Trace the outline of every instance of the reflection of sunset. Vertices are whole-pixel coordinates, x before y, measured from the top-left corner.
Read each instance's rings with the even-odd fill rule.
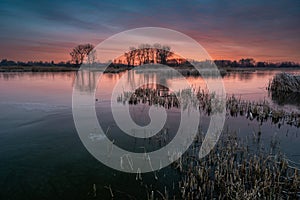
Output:
[[[65,95],[71,95],[71,91],[68,91],[73,87],[74,81],[75,73],[72,72],[68,73],[59,73],[55,74],[49,73],[40,73],[37,75],[29,73],[18,74],[1,74],[0,79],[0,85],[2,93],[2,100],[9,100],[11,94],[19,95],[21,97],[26,99],[26,95],[32,96],[41,97],[47,91],[55,92],[58,96],[52,96],[53,101],[57,101],[54,99],[70,99],[65,97]],[[269,97],[268,96],[266,88],[270,79],[278,71],[268,71],[264,72],[234,73],[227,74],[223,79],[224,85],[227,95],[241,95],[243,99],[256,100],[262,100]],[[133,73],[103,74],[98,82],[93,77],[92,71],[90,74],[86,74],[83,78],[85,83],[90,83],[96,81],[92,85],[97,86],[97,95],[105,96],[105,98],[109,98],[109,94],[108,91],[112,91],[117,82],[120,80],[121,76],[125,75],[128,79],[128,83],[132,83],[134,85],[141,83],[152,83],[157,82],[157,76],[143,76]],[[196,89],[199,87],[206,89],[206,83],[202,78],[190,76],[191,77],[185,77],[191,86]],[[172,78],[165,83],[168,87],[181,88],[181,79]],[[23,91],[27,88],[30,93],[24,94]],[[54,81],[49,85],[49,79]],[[90,90],[87,86],[92,86],[87,84],[86,89]],[[7,84],[6,80],[10,80],[9,84]]]
[[[34,102],[43,103],[48,102],[48,101],[54,104],[61,103],[63,102],[64,105],[71,105],[71,96],[72,92],[70,89],[72,88],[75,75],[72,71],[68,73],[16,73],[0,74],[0,80],[1,100],[5,102],[12,102],[16,100],[14,99],[20,100],[23,102],[27,102],[34,97]],[[51,84],[48,83],[51,82]]]

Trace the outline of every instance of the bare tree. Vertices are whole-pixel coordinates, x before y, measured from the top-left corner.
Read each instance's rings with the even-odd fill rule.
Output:
[[[126,59],[127,65],[130,66],[131,62],[130,52],[126,52],[124,55]]]
[[[130,61],[131,65],[135,65],[135,61],[136,55],[137,52],[135,47],[131,47],[129,48],[130,50],[129,54],[130,56]]]
[[[160,54],[161,64],[166,64],[167,62],[167,60],[172,54],[170,50],[171,49],[170,46],[165,45],[161,47],[163,48],[161,49],[160,50]]]
[[[87,56],[87,60],[88,64],[95,64],[97,58],[96,51],[95,49],[94,49],[90,51]]]
[[[150,63],[150,53],[151,45],[149,44],[143,44],[143,49],[142,49],[144,53],[143,52],[144,58],[143,63],[146,64],[146,63]]]
[[[153,46],[153,47],[155,51],[155,62],[157,63],[161,63],[160,55],[161,45],[162,44],[155,43]]]
[[[156,50],[152,47],[149,49],[149,63],[154,63],[155,59]]]
[[[136,51],[136,55],[139,62],[139,64],[140,66],[143,62],[144,54],[141,44]]]
[[[156,61],[157,63],[166,64],[167,62],[168,56],[169,58],[172,54],[170,50],[171,50],[170,46],[166,45],[157,44],[157,43],[152,46],[156,49]]]
[[[74,48],[73,49],[71,53],[70,52],[71,59],[72,57],[72,62],[76,64],[77,65],[81,65],[86,57],[87,57],[92,50],[93,50],[94,46],[91,44],[81,44],[79,45]]]
[[[137,47],[139,48],[131,47],[130,46],[129,51],[124,54],[125,59],[128,66],[130,65],[134,66],[137,60],[137,64],[140,65],[150,63],[156,63],[167,64],[168,59],[174,54],[170,51],[170,46],[166,45],[162,45],[157,43],[153,45],[147,44],[141,44]]]

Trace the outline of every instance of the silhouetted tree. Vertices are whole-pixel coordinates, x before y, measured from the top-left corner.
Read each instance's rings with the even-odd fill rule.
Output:
[[[128,52],[124,53],[125,61],[126,62],[128,66],[133,66],[137,63],[139,65],[151,63],[156,63],[167,64],[168,60],[173,54],[170,47],[166,45],[162,45],[157,43],[153,45],[147,44],[141,44],[137,47],[139,48],[131,47],[130,47]]]
[[[159,52],[159,49],[163,48],[161,46],[161,44],[155,43],[153,46],[153,47],[155,51],[155,62],[157,63],[161,63]]]
[[[88,64],[94,64],[95,63],[97,58],[96,54],[96,50],[94,49],[90,51],[87,56],[87,60]]]
[[[240,59],[239,62],[240,66],[241,64],[241,67],[253,67],[255,64],[255,60],[252,58],[248,58],[244,59]]]
[[[219,67],[226,67],[231,66],[232,62],[233,61],[227,60],[214,60],[215,64]]]
[[[266,66],[266,63],[264,62],[257,62],[256,65],[256,67],[261,67],[259,68],[264,67]]]
[[[143,52],[144,58],[143,60],[145,61],[142,63],[147,64],[145,63],[150,63],[150,55],[151,51],[150,53],[151,45],[149,44],[145,44],[141,47],[144,47],[142,48],[144,53]]]
[[[129,50],[131,50],[127,53],[129,53],[128,57],[129,55],[129,60],[128,64],[133,66],[134,64],[135,66],[135,62],[137,51],[135,47],[130,47]]]
[[[71,59],[72,57],[72,62],[76,64],[77,66],[82,64],[84,60],[93,49],[95,47],[91,44],[81,44],[79,45],[74,48],[73,49],[71,53],[70,52]]]
[[[16,62],[11,60],[3,59],[0,63],[1,66],[13,66],[17,64]]]
[[[160,49],[158,49],[160,59],[160,63],[162,64],[166,64],[167,62],[168,57],[171,56],[172,53],[170,51],[171,48],[169,46],[165,45]]]

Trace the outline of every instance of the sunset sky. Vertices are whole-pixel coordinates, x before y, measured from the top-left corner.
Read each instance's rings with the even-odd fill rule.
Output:
[[[173,29],[188,35],[197,41],[206,49],[213,59],[226,59],[237,60],[244,57],[251,57],[258,61],[291,61],[300,62],[300,0],[253,0],[249,1],[243,0],[238,1],[230,0],[205,0],[181,1],[177,0],[167,1],[160,0],[150,1],[126,1],[102,0],[95,1],[87,0],[83,1],[38,0],[34,1],[0,0],[0,59],[8,59],[24,61],[32,60],[37,61],[65,61],[70,60],[69,52],[76,45],[82,43],[91,43],[95,45],[112,35],[126,30],[141,27],[161,27]]]

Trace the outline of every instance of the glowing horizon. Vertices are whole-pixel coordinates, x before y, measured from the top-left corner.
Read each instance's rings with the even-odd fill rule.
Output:
[[[110,1],[92,2],[46,1],[41,2],[29,1],[16,3],[4,0],[0,2],[0,24],[1,28],[0,37],[0,59],[5,59],[19,61],[53,61],[57,62],[70,60],[69,51],[78,44],[90,43],[96,46],[100,42],[113,35],[126,30],[141,27],[160,27],[172,29],[183,33],[191,37],[204,47],[213,60],[238,60],[242,58],[252,58],[257,61],[276,62],[290,61],[300,63],[300,20],[300,1],[290,0],[282,2],[276,2],[268,0],[263,2],[256,0],[252,1],[234,2],[227,0],[223,2],[211,1],[204,1],[200,2],[195,0],[183,3],[178,1],[168,3],[157,1],[142,3],[138,1],[126,2]]]

